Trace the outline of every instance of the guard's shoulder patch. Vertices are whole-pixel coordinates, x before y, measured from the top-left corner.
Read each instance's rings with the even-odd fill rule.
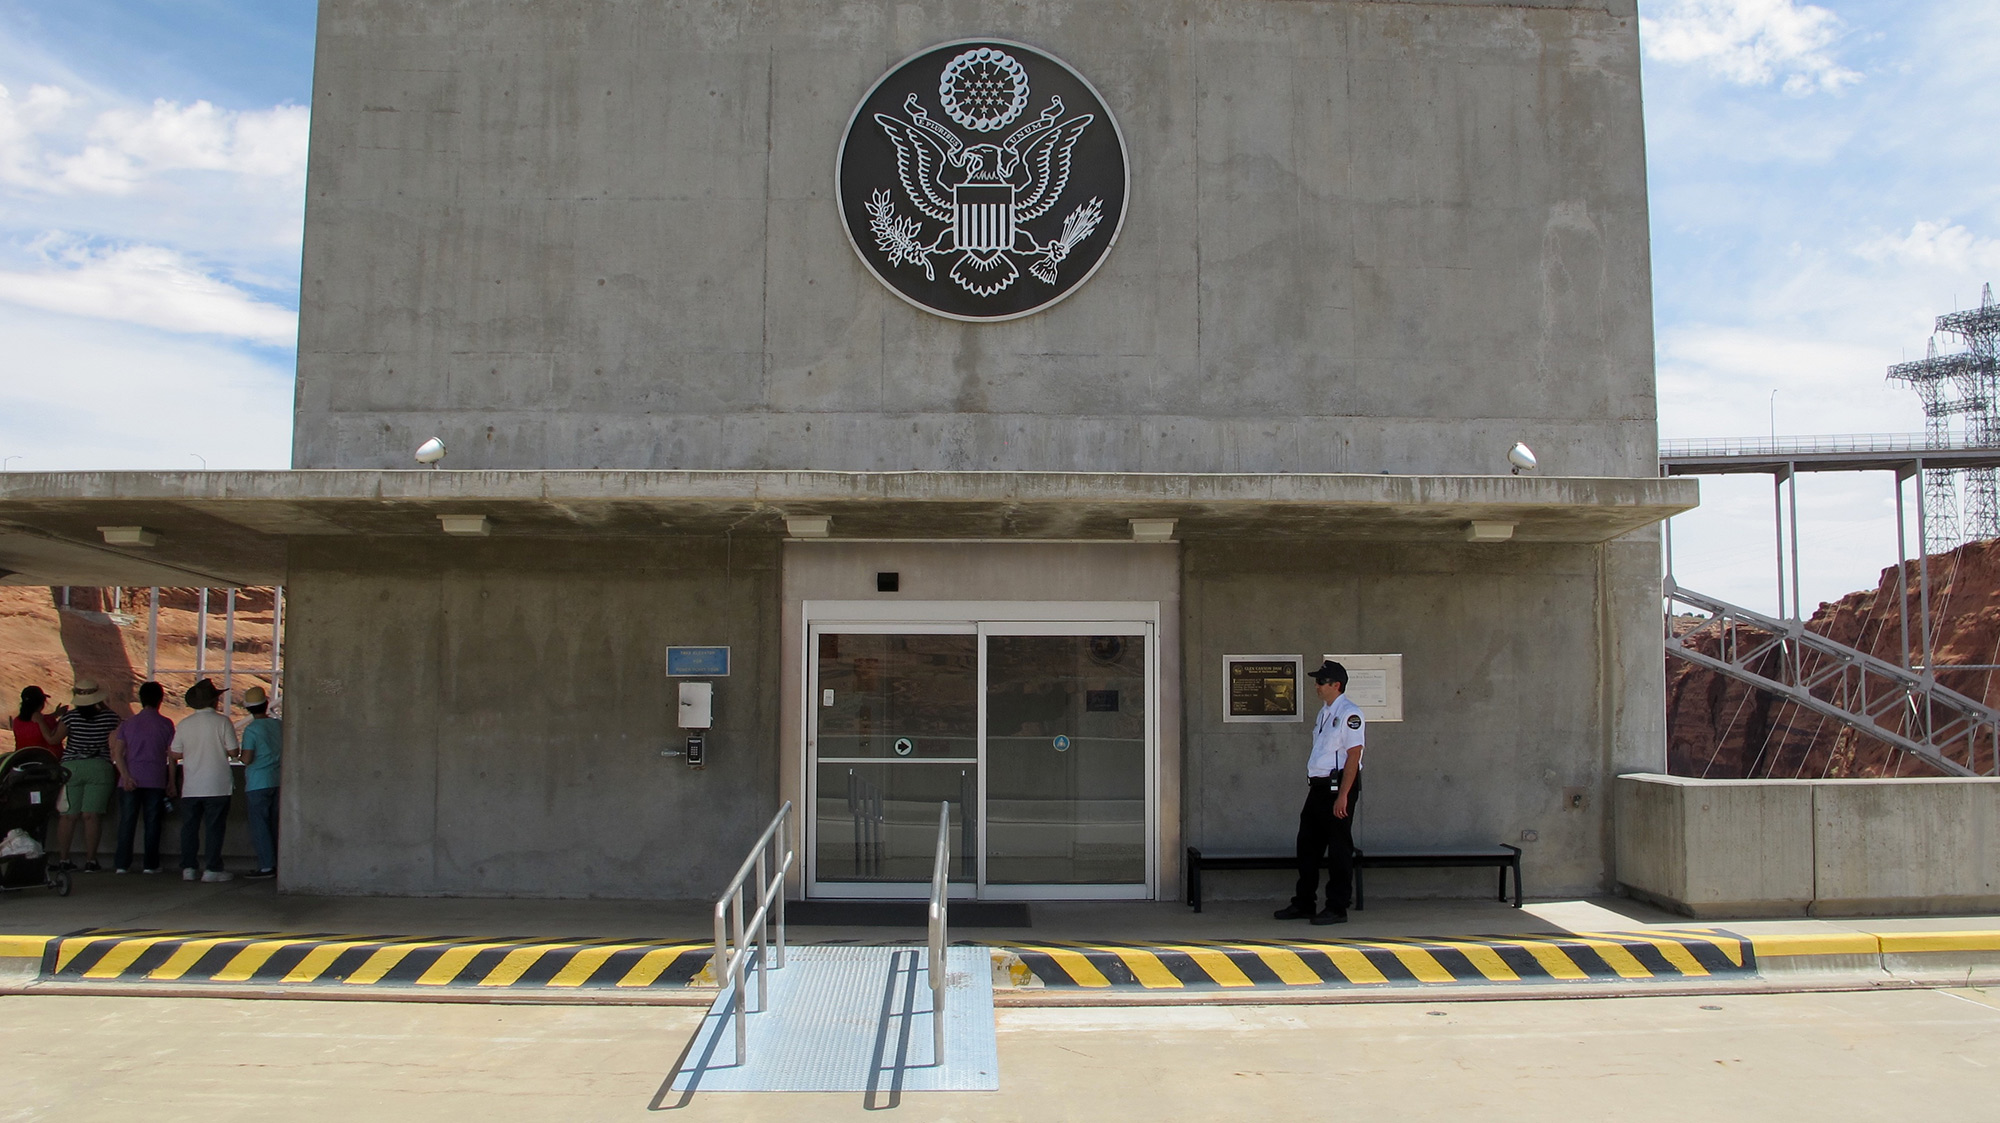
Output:
[[[1363,724],[1363,719],[1361,714],[1357,713],[1348,714],[1347,720],[1347,724],[1350,729],[1360,729]]]

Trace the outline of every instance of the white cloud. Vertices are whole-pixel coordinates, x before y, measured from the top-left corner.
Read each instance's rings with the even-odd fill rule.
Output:
[[[95,322],[0,304],[0,336],[8,342],[0,357],[0,454],[16,457],[7,464],[14,471],[193,469],[201,467],[197,454],[212,468],[282,468],[289,465],[293,384],[290,358],[247,354],[223,341],[170,334],[128,324]]]
[[[0,180],[17,187],[54,193],[129,194],[148,180],[173,171],[218,172],[290,183],[301,180],[305,169],[309,114],[305,107],[287,106],[245,111],[221,109],[204,100],[185,105],[161,98],[145,109],[123,104],[89,113],[85,99],[59,86],[37,85],[19,100],[0,85]]]
[[[1944,222],[1917,221],[1906,235],[1881,237],[1862,242],[1854,251],[1865,259],[1877,263],[1892,263],[1923,268],[1948,270],[1954,273],[1987,275],[2000,271],[2000,238],[1982,237],[1963,226]]]
[[[291,345],[296,339],[296,313],[258,299],[197,269],[177,252],[156,246],[138,245],[107,249],[72,244],[44,248],[44,268],[32,271],[0,271],[0,301],[56,313],[135,324],[177,333],[218,335],[268,345]]]
[[[1862,75],[1839,64],[1828,50],[1841,36],[1841,21],[1828,9],[1789,0],[1667,0],[1659,18],[1642,18],[1642,34],[1647,55],[1660,62],[1698,65],[1738,85],[1767,85],[1781,77],[1784,91],[1796,95],[1835,90],[1860,81]]]

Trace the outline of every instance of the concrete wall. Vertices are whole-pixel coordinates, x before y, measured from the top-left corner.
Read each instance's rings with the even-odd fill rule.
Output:
[[[1514,439],[1533,445],[1551,475],[1652,475],[1654,394],[1638,38],[1633,0],[1299,3],[1274,0],[844,3],[821,0],[324,0],[315,73],[294,458],[299,467],[402,467],[424,437],[445,437],[453,467],[984,469],[1494,473]],[[1126,135],[1133,182],[1124,233],[1097,276],[1057,309],[1009,324],[956,324],[906,306],[868,275],[848,245],[830,195],[836,150],[853,105],[890,65],[932,43],[979,34],[1010,36],[1060,54],[1101,89]]]
[[[1619,777],[1616,816],[1618,881],[1631,892],[1695,916],[1920,914],[2000,910],[2000,779],[1942,779],[1771,781],[1700,780],[1647,774]]]
[[[1641,542],[1598,547],[1508,543],[1447,546],[1335,541],[1273,548],[1258,542],[1198,542],[1185,547],[1187,727],[1186,828],[1189,844],[1217,850],[1290,850],[1302,797],[1311,726],[1223,724],[1221,666],[1225,654],[1354,652],[1404,654],[1405,721],[1370,726],[1359,837],[1365,847],[1520,844],[1527,892],[1536,897],[1598,892],[1610,888],[1609,782],[1626,761],[1656,759],[1664,735],[1659,693],[1657,649],[1645,666],[1645,626],[1631,626],[1635,591],[1652,581],[1652,555]],[[1382,896],[1481,895],[1493,892],[1490,875],[1478,872],[1386,871],[1369,876]],[[1238,874],[1213,880],[1218,896],[1278,892],[1280,879]]]
[[[777,548],[771,541],[347,540],[295,541],[288,584],[287,708],[281,887],[289,892],[679,898],[717,892],[776,806]],[[663,676],[667,644],[729,644],[734,650],[732,676],[718,681],[707,768],[697,771],[660,751],[680,745],[674,684]]]

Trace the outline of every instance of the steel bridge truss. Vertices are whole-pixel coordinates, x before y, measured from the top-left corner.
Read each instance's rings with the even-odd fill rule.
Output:
[[[1667,614],[1667,654],[1741,681],[1918,757],[1952,776],[2000,775],[2000,712],[1938,683],[1929,669],[1904,668],[1807,630],[1801,621],[1777,619],[1679,587],[1669,576],[1663,588]],[[1673,618],[1690,609],[1708,618],[1682,635],[1674,635]],[[1712,636],[1717,655],[1697,649],[1697,642]]]

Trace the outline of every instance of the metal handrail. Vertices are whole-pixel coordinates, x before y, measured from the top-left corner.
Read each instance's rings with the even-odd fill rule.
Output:
[[[946,938],[948,891],[949,827],[950,806],[948,802],[941,802],[940,820],[936,845],[928,913],[928,979],[932,997],[932,1011],[935,1064],[943,1065],[945,1057],[944,999],[946,980],[944,965]]]
[[[772,946],[770,921],[775,903],[777,969],[785,966],[784,882],[795,859],[790,821],[793,805],[787,800],[762,833],[722,896],[717,901],[713,917],[715,949],[710,971],[719,986],[734,986],[733,1012],[735,1019],[736,1062],[745,1063],[747,1048],[745,957],[751,949],[746,943],[746,929],[754,941],[759,1013],[768,1008],[766,969]],[[754,871],[758,884],[758,905],[746,925],[743,903],[747,880]],[[779,854],[774,872],[770,860]],[[725,931],[725,911],[728,915],[728,927]]]

